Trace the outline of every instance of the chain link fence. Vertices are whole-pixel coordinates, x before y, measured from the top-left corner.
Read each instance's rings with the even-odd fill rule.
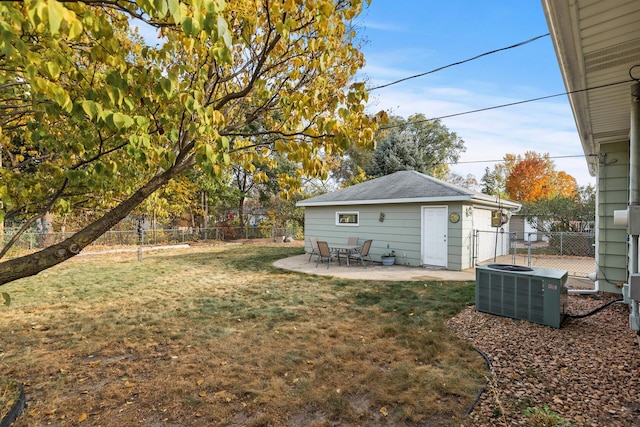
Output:
[[[475,265],[491,263],[501,263],[567,270],[570,276],[586,277],[595,270],[595,236],[593,232],[533,232],[518,236],[516,232],[506,233],[498,231],[480,231],[476,230],[474,234],[474,257]]]
[[[303,232],[301,227],[276,228],[268,228],[256,226],[236,227],[230,226],[226,227],[198,228],[156,229],[145,229],[140,233],[136,230],[114,231],[108,231],[86,248],[112,247],[146,245],[167,245],[203,241],[229,241],[245,239],[272,239],[276,241],[283,241],[287,238],[303,239]],[[12,251],[29,250],[38,250],[61,242],[75,234],[70,232],[51,232],[47,233],[27,232],[20,236],[19,240],[12,246]],[[2,234],[2,247],[8,243],[13,236],[11,232]]]

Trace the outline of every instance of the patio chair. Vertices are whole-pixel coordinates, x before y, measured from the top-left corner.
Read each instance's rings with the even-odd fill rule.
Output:
[[[347,244],[350,245],[357,245],[358,243],[359,238],[356,236],[351,236],[347,238],[349,239],[348,240]]]
[[[318,255],[316,263],[316,267],[317,269],[319,263],[325,258],[327,259],[327,270],[330,266],[331,260],[333,258],[333,254],[330,249],[327,242],[325,241],[317,241],[318,253]]]
[[[316,255],[320,253],[319,252],[317,242],[318,241],[317,237],[309,237],[310,242],[311,246],[311,251],[310,256],[308,262],[310,262],[314,254]]]
[[[361,248],[352,253],[352,258],[353,258],[357,260],[359,259],[362,263],[365,268],[366,268],[365,260],[363,259],[368,258],[371,263],[373,261],[372,260],[369,254],[370,249],[372,242],[372,240],[366,240]]]

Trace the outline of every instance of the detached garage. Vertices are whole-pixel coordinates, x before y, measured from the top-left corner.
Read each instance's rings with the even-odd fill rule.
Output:
[[[311,252],[309,237],[313,236],[331,243],[346,242],[348,237],[355,236],[361,241],[373,239],[370,254],[373,261],[379,261],[382,255],[394,250],[397,264],[457,270],[462,270],[473,267],[475,262],[480,262],[494,256],[507,255],[510,246],[496,242],[474,247],[474,230],[498,232],[508,238],[508,217],[520,208],[520,204],[463,188],[414,171],[401,171],[353,186],[298,202],[297,206],[305,207],[305,221],[306,251]]]

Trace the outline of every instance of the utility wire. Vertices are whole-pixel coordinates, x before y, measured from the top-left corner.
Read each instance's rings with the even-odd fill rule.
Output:
[[[635,81],[634,79],[629,79],[627,80],[605,84],[597,86],[581,89],[550,95],[504,104],[452,114],[421,120],[413,121],[412,122],[386,126],[378,128],[378,131],[396,128],[406,126],[413,124],[421,123],[470,114],[492,110],[528,103],[567,95],[595,90],[627,83]]]
[[[439,164],[450,165],[466,164],[475,163],[501,163],[505,161],[504,159],[494,159],[490,160],[481,160],[461,161],[453,163],[441,163]],[[584,154],[579,155],[573,155],[551,156],[544,156],[544,158],[552,159],[571,158],[582,158],[588,156]]]
[[[369,92],[391,86],[408,80],[413,79],[437,72],[442,70],[448,68],[466,63],[488,55],[522,46],[547,36],[549,36],[549,32],[545,34],[540,35],[525,41],[521,42],[505,47],[486,52],[465,60],[460,61],[443,66],[437,68],[429,71],[404,78],[385,84],[370,88],[367,89]]]

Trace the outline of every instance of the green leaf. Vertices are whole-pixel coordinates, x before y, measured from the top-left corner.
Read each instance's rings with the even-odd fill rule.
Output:
[[[53,98],[66,112],[71,112],[73,105],[69,96],[66,90],[59,86],[56,85],[52,87]]]
[[[164,78],[160,80],[160,86],[164,93],[168,96],[170,96],[173,90],[173,84],[172,80],[167,78]]]
[[[218,38],[224,41],[226,47],[230,47],[232,43],[232,38],[226,21],[221,14],[217,19],[217,32]]]
[[[142,130],[147,129],[150,124],[150,122],[148,118],[144,116],[135,116],[134,118],[135,122],[138,127],[144,129]]]
[[[55,0],[50,0],[48,7],[49,28],[52,35],[57,34],[60,28],[63,18],[65,14],[65,9],[63,5],[59,2]]]
[[[170,14],[174,17],[174,22],[179,23],[182,19],[182,15],[179,0],[168,0],[168,6]]]
[[[11,302],[11,298],[9,294],[5,292],[2,292],[2,296],[4,300],[4,305],[6,306],[10,306]]]
[[[92,121],[97,117],[99,113],[98,106],[94,101],[86,100],[82,102],[82,107],[84,111],[87,115]]]
[[[119,129],[128,128],[132,126],[134,122],[132,118],[126,115],[117,112],[113,114],[113,120],[114,124],[118,130]]]
[[[121,91],[119,88],[112,86],[107,86],[105,89],[110,100],[113,104],[114,105],[120,105],[122,101],[122,96]]]
[[[67,213],[71,211],[71,203],[65,199],[58,199],[56,203],[57,203],[57,205],[61,210],[62,212]]]
[[[48,74],[52,79],[56,80],[59,78],[60,72],[60,68],[57,63],[49,62],[45,62],[44,66]]]
[[[165,0],[154,0],[153,2],[156,10],[161,18],[165,17],[167,13],[167,4]]]
[[[225,47],[216,47],[211,50],[211,54],[212,54],[215,60],[221,63],[226,63],[230,64],[232,61],[232,57],[230,49],[229,49]]]
[[[71,39],[75,39],[83,33],[83,27],[82,23],[78,20],[76,18],[71,24],[69,30],[69,36]]]
[[[186,17],[182,22],[182,26],[183,30],[186,35],[192,35],[198,32],[199,31],[198,24],[198,23],[194,21],[192,17]]]
[[[135,107],[135,104],[132,98],[130,97],[125,97],[124,100],[125,105],[127,106],[129,110],[133,111]]]

